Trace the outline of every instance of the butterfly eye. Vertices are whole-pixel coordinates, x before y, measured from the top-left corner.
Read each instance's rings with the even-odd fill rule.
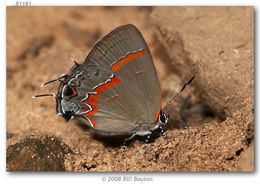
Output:
[[[69,97],[69,98],[77,95],[77,93],[73,87],[69,86],[65,86],[63,93],[63,96],[68,97]]]
[[[160,116],[160,121],[165,124],[169,121],[168,120],[169,116],[168,116],[163,112],[161,111],[160,115],[159,118]]]
[[[160,119],[164,124],[166,119],[165,116],[165,115],[160,115]]]

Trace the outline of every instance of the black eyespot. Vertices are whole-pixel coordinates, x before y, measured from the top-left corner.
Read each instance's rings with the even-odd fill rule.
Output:
[[[65,97],[66,96],[67,97],[68,96],[72,96],[74,93],[71,87],[70,86],[66,86],[64,89],[63,93]]]

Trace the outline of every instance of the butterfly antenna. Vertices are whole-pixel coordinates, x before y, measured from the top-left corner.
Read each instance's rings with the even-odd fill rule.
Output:
[[[175,98],[178,97],[179,94],[183,91],[184,91],[184,90],[192,81],[195,77],[194,75],[188,82],[189,83],[184,84],[184,85],[180,91],[170,100],[169,100],[165,106],[162,110],[163,111],[167,110],[166,109]]]
[[[40,95],[32,96],[32,98],[42,97],[47,96],[51,96],[57,98],[58,96],[56,94],[52,93],[48,94],[44,94]]]
[[[59,80],[60,82],[62,78],[66,78],[67,76],[67,74],[62,74],[60,77],[53,80],[47,82],[39,86],[42,87],[48,84]]]

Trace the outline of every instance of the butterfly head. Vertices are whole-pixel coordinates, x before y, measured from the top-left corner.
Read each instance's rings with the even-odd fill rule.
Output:
[[[161,110],[158,118],[160,124],[162,125],[166,125],[168,123],[169,115],[164,112],[166,111]]]

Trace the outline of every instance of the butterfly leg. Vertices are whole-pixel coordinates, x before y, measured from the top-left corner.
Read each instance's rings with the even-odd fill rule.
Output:
[[[123,160],[124,158],[126,146],[126,142],[125,139],[123,144],[122,151],[122,155],[119,161],[119,162]]]
[[[147,139],[145,141],[146,143],[143,149],[144,150],[144,154],[146,154],[146,151],[147,145],[149,141],[151,133],[151,130],[147,136]]]
[[[121,161],[124,157],[125,152],[126,148],[126,142],[132,139],[136,136],[136,133],[133,134],[129,137],[125,139],[124,140],[122,150],[122,156],[120,160],[118,161]]]
[[[165,141],[166,141],[166,144],[168,144],[168,140],[165,132],[163,129],[162,125],[160,125],[161,132]]]

